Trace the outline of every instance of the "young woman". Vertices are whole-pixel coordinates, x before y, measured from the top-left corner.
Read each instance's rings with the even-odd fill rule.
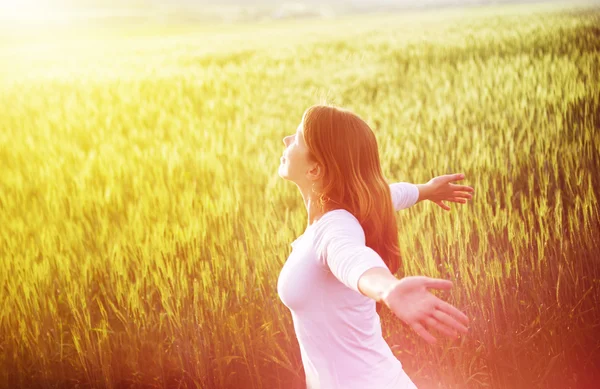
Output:
[[[450,209],[443,201],[463,203],[472,198],[473,188],[449,183],[464,178],[461,174],[439,176],[422,185],[399,183],[388,185],[382,174],[376,138],[369,126],[359,117],[348,110],[328,105],[315,105],[306,110],[295,134],[285,137],[283,141],[286,147],[279,168],[279,176],[298,185],[308,213],[308,223],[305,232],[291,244],[292,251],[279,275],[277,289],[280,299],[290,309],[304,367],[308,389],[391,389],[416,388],[383,338],[376,303],[383,304],[429,343],[437,341],[427,330],[435,329],[448,336],[456,337],[458,332],[466,333],[469,320],[461,311],[430,293],[428,288],[449,290],[452,286],[451,281],[415,275],[398,279],[392,274],[398,270],[400,259],[395,212],[427,198],[446,210]]]

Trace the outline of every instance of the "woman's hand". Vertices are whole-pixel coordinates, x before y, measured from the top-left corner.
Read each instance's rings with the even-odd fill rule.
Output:
[[[456,338],[458,335],[456,331],[467,333],[469,320],[465,314],[450,304],[440,299],[428,291],[428,288],[448,290],[452,288],[452,282],[448,280],[438,279],[422,276],[409,276],[401,279],[382,295],[382,302],[399,318],[408,325],[429,343],[434,345],[437,341],[426,328],[435,329],[450,337]]]
[[[460,203],[465,203],[473,197],[474,189],[469,186],[452,184],[451,182],[461,180],[465,178],[465,174],[459,173],[461,174],[452,174],[439,176],[435,177],[425,184],[416,185],[419,189],[419,200],[430,200],[445,210],[450,211],[450,207],[441,201],[446,201]]]

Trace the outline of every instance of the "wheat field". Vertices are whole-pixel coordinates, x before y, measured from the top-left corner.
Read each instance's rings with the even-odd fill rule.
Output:
[[[219,26],[145,26],[28,33],[2,32],[0,39],[0,386],[4,388],[304,388],[304,375],[290,314],[275,292],[278,273],[306,224],[306,210],[296,186],[277,175],[283,137],[294,132],[304,110],[322,98],[354,111],[370,124],[378,139],[383,171],[389,182],[425,183],[434,176],[463,171],[476,193],[472,201],[444,213],[436,204],[420,203],[397,214],[403,266],[397,276],[422,275],[453,280],[454,288],[443,297],[466,313],[471,321],[469,334],[454,341],[440,336],[432,347],[386,310],[382,314],[383,335],[418,388],[593,389],[600,379],[600,7],[564,3],[499,6],[343,17],[336,19]]]

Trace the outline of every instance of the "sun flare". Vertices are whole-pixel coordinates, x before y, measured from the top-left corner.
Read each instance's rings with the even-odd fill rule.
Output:
[[[65,19],[67,8],[64,4],[43,0],[0,0],[0,22],[6,25],[29,25],[50,22],[58,20]]]

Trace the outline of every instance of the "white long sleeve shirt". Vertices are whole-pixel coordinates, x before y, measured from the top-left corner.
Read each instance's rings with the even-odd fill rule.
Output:
[[[361,275],[370,268],[387,266],[376,252],[365,245],[365,233],[358,220],[349,211],[338,209],[326,213],[309,227],[291,244],[292,251],[279,274],[277,288],[280,299],[290,310],[305,372],[307,389],[390,389],[417,388],[403,371],[401,362],[396,358],[382,335],[380,318],[376,311],[375,301],[359,292],[358,281]],[[395,183],[390,185],[392,200],[396,211],[417,203],[419,192],[415,185],[407,183]]]

